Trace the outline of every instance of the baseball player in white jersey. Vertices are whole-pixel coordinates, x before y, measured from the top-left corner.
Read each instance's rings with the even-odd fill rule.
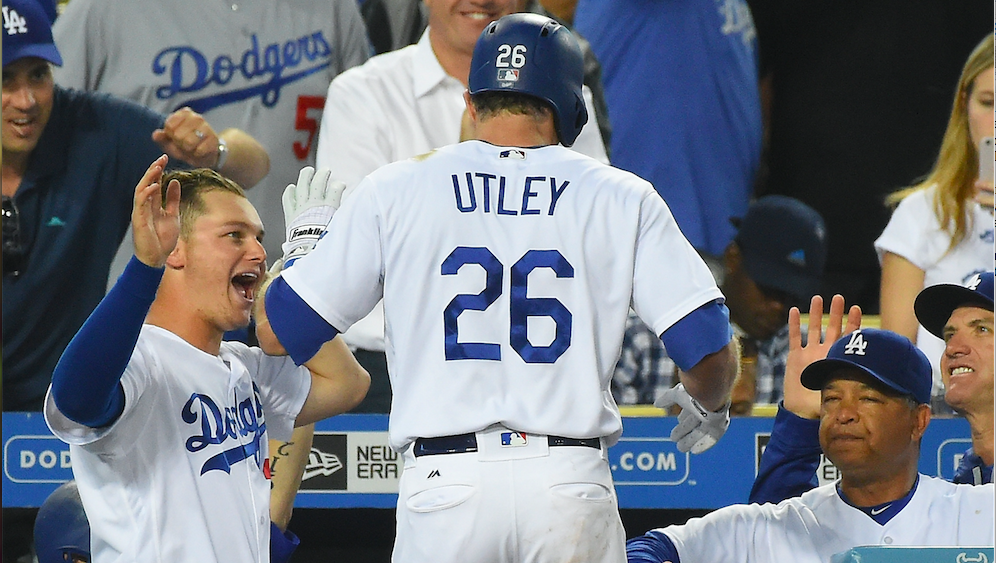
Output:
[[[552,20],[534,14],[512,14],[489,24],[476,45],[466,100],[479,138],[384,167],[365,178],[343,205],[312,252],[282,272],[265,294],[269,325],[296,362],[306,361],[325,340],[362,318],[383,297],[394,402],[390,417],[390,443],[405,459],[398,504],[394,561],[624,561],[624,535],[605,451],[622,433],[621,417],[608,389],[630,305],[658,332],[686,374],[671,400],[686,407],[672,437],[684,451],[700,451],[714,444],[728,426],[729,393],[738,363],[723,298],[709,271],[681,233],[667,207],[649,183],[557,144],[570,145],[587,119],[581,94],[582,56],[570,32]]]
[[[628,561],[641,563],[669,561],[687,563],[725,561],[749,562],[780,561],[826,563],[833,555],[858,546],[992,546],[994,541],[994,485],[956,485],[917,472],[921,438],[930,420],[931,366],[925,355],[903,336],[884,330],[861,328],[833,342],[833,326],[839,335],[843,299],[834,299],[826,347],[819,343],[822,300],[812,311],[808,347],[799,347],[799,311],[793,307],[790,323],[794,333],[789,362],[801,368],[812,355],[826,354],[826,358],[812,363],[803,369],[800,382],[807,388],[822,391],[819,436],[822,449],[841,472],[842,479],[775,504],[733,505],[680,525],[654,530],[627,543]],[[856,326],[853,310],[848,328]]]
[[[248,195],[269,230],[282,230],[284,223],[280,198],[287,179],[296,178],[302,166],[314,164],[317,135],[329,83],[340,72],[366,61],[370,54],[365,28],[355,0],[288,0],[203,2],[199,0],[72,0],[53,25],[54,37],[66,63],[55,72],[56,82],[64,87],[112,93],[167,114],[186,105],[205,116],[216,128],[239,127],[255,137],[269,153],[271,166],[268,176]],[[280,256],[280,237],[273,237],[264,243],[270,256]],[[117,272],[131,255],[128,244],[119,256]]]
[[[383,165],[413,157],[465,139],[461,126],[466,107],[463,98],[470,70],[471,57],[477,37],[490,21],[522,9],[522,0],[429,0],[424,3],[429,25],[416,44],[377,57],[338,76],[329,86],[321,130],[330,132],[318,137],[317,167],[331,169],[335,177],[352,189],[367,175]],[[368,316],[354,324],[344,335],[345,342],[359,350],[357,357],[373,376],[371,392],[362,408],[388,413],[390,397],[384,365],[385,347],[383,306],[379,303]],[[606,163],[608,159],[599,128],[592,122],[579,133],[571,148]],[[595,121],[591,91],[585,86],[582,91],[591,122]]]
[[[133,222],[136,254],[121,277],[70,344],[55,371],[45,407],[45,418],[54,433],[70,444],[73,470],[90,524],[92,561],[270,561],[270,482],[267,435],[286,440],[294,427],[348,410],[362,399],[370,380],[340,340],[330,342],[303,367],[236,342],[222,342],[223,332],[247,325],[265,265],[261,221],[239,186],[205,168],[163,176],[165,155],[152,164],[136,189]]]

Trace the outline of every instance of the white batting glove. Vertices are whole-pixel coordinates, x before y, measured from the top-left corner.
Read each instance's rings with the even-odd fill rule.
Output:
[[[663,392],[656,400],[653,406],[664,409],[672,405],[678,405],[682,409],[678,417],[678,424],[672,431],[670,435],[671,440],[677,443],[678,449],[682,452],[690,452],[696,455],[712,447],[723,436],[730,423],[729,402],[720,411],[712,412],[707,410],[685,390],[683,383]]]
[[[342,194],[346,187],[344,183],[330,180],[331,173],[330,169],[320,169],[316,171],[313,167],[307,166],[301,169],[297,183],[287,185],[281,198],[287,228],[285,241],[282,245],[283,256],[278,265],[282,268],[290,266],[292,262],[311,251],[326,228],[340,204]]]

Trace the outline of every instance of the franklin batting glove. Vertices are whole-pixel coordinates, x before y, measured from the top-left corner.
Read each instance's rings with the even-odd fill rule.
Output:
[[[331,172],[328,168],[316,170],[312,167],[308,166],[301,169],[297,183],[286,186],[282,199],[282,204],[287,228],[285,241],[282,245],[283,256],[278,264],[283,268],[289,267],[296,259],[310,252],[324,232],[329,222],[340,205],[342,194],[346,187],[344,183],[330,180]]]
[[[702,405],[685,390],[683,383],[663,392],[656,400],[653,406],[664,409],[672,405],[678,405],[682,409],[678,417],[678,424],[671,432],[670,439],[677,443],[678,449],[682,452],[700,453],[712,447],[723,435],[730,424],[729,403],[716,412],[707,411]]]

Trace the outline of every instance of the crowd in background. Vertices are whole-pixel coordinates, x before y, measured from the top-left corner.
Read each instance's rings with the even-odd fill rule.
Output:
[[[248,2],[98,0],[38,1],[50,19],[61,59],[34,53],[54,66],[54,100],[15,99],[40,126],[17,124],[17,134],[34,142],[17,146],[4,124],[3,409],[38,412],[61,352],[132,253],[126,234],[133,188],[151,159],[165,151],[186,167],[211,167],[243,184],[272,237],[263,239],[270,256],[278,257],[284,222],[279,195],[303,165],[326,165],[350,187],[378,167],[474,136],[462,111],[474,36],[461,27],[458,11],[471,6],[493,18],[522,9],[545,13],[571,25],[584,40],[586,101],[591,117],[574,149],[650,180],[669,206],[681,230],[710,266],[729,306],[731,325],[742,349],[741,375],[734,389],[734,414],[749,414],[756,403],[780,403],[789,345],[788,308],[808,305],[810,296],[839,294],[869,315],[880,315],[882,327],[906,336],[926,353],[933,370],[932,407],[944,414],[943,341],[917,323],[913,301],[927,285],[964,284],[994,267],[993,177],[979,178],[986,138],[993,139],[993,12],[988,2],[883,0],[865,5],[774,0],[604,1],[329,0]],[[611,389],[618,404],[650,404],[677,382],[677,369],[659,337],[633,314],[629,322]],[[344,336],[373,382],[361,412],[389,412],[391,402],[381,313],[376,310]],[[45,79],[40,68],[9,69],[4,35],[4,120],[8,119],[8,85]],[[78,189],[80,175],[99,179],[86,186],[85,207],[65,195],[57,206],[43,189]],[[253,343],[253,333],[232,336]]]

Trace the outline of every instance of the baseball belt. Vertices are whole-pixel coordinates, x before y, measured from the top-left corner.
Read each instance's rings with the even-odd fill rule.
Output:
[[[413,455],[417,457],[429,455],[436,455],[477,452],[478,448],[477,439],[475,433],[468,433],[459,435],[430,438],[417,438],[413,447]],[[578,439],[556,436],[547,436],[547,440],[550,447],[576,446],[601,449],[601,442],[600,438]]]

